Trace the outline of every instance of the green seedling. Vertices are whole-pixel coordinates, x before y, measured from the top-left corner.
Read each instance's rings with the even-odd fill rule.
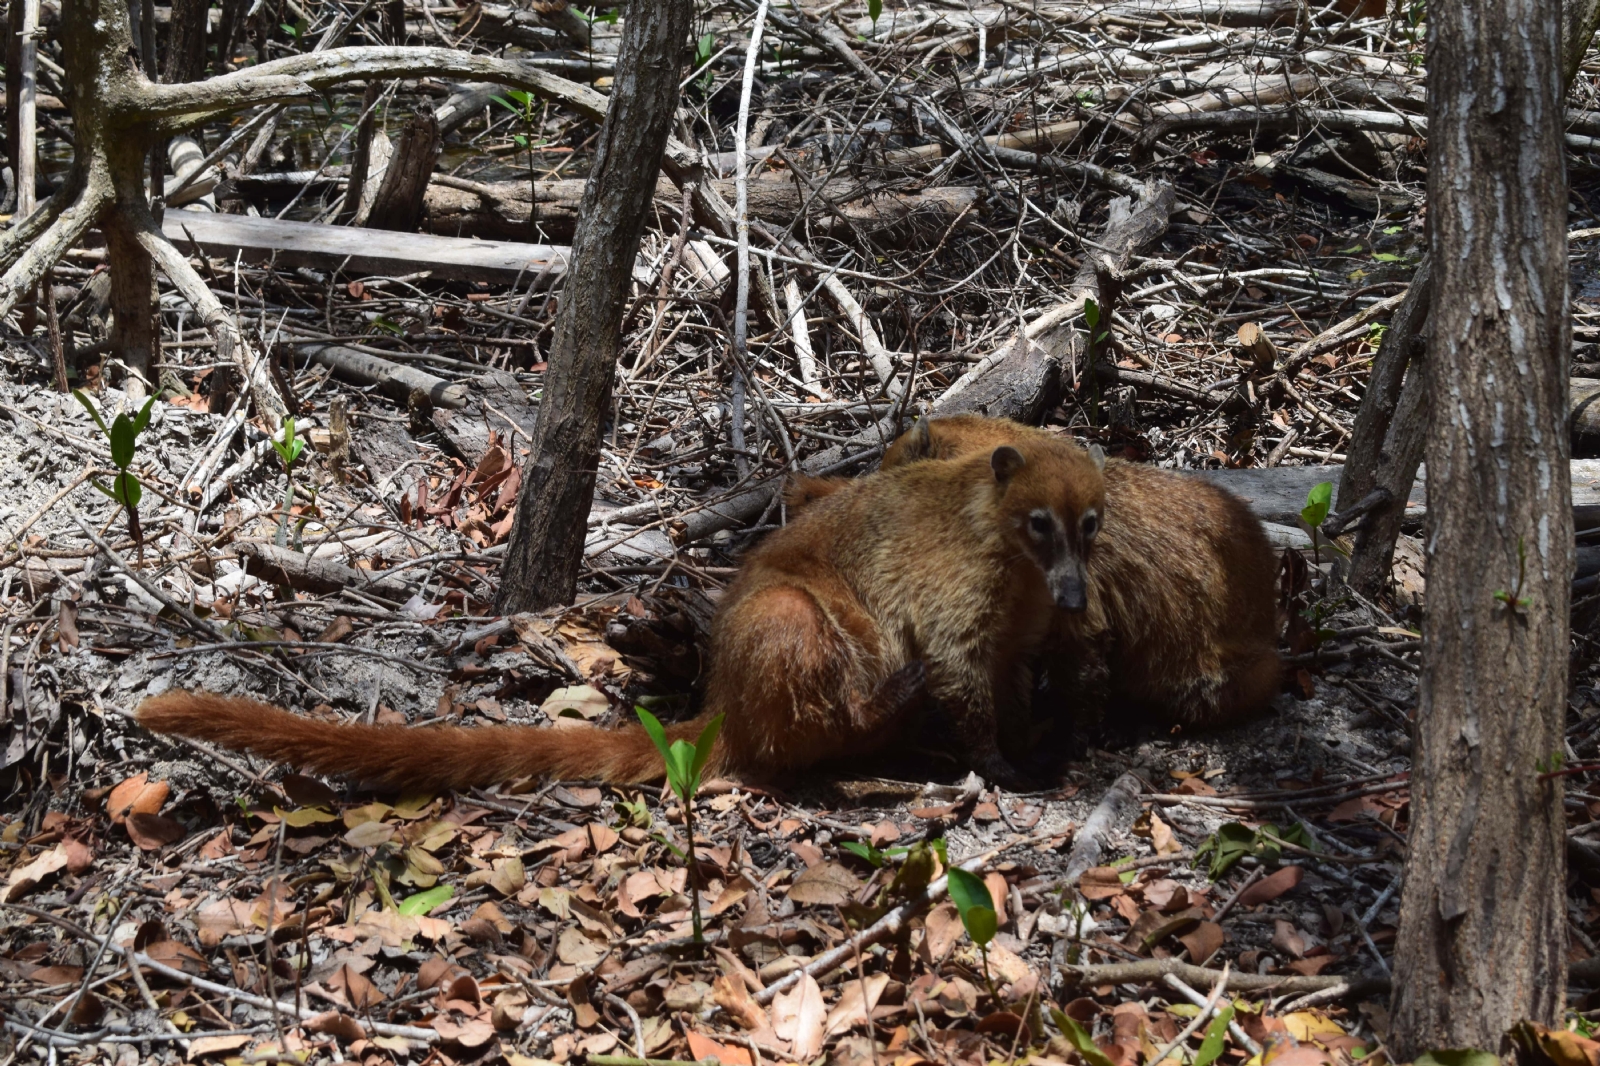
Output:
[[[1111,1059],[1094,1042],[1090,1034],[1075,1020],[1056,1007],[1051,1007],[1051,1016],[1057,1027],[1065,1038],[1088,1066],[1114,1066]]]
[[[956,906],[964,928],[980,952],[986,984],[993,1000],[998,1004],[999,997],[991,977],[987,955],[987,945],[998,931],[998,921],[992,898],[984,881],[973,874],[957,866],[948,871],[947,879],[949,895]]]
[[[1507,608],[1508,618],[1516,618],[1531,606],[1532,598],[1523,596],[1526,580],[1526,554],[1524,538],[1519,537],[1517,542],[1518,574],[1514,588],[1510,590],[1501,589],[1494,592],[1494,598]]]
[[[1341,555],[1349,555],[1333,539],[1319,536],[1322,527],[1330,513],[1333,487],[1331,482],[1321,482],[1314,486],[1308,493],[1305,505],[1300,514],[1301,519],[1312,537],[1314,556],[1319,564],[1321,540],[1326,539],[1327,547]]]
[[[868,0],[867,7],[867,12],[873,24],[873,35],[875,36],[877,32],[877,25],[882,13],[883,7],[882,0]]]
[[[712,33],[706,33],[697,40],[695,60],[695,70],[705,69],[697,81],[702,95],[709,95],[715,76],[713,72],[708,65],[711,60],[716,39]]]
[[[142,559],[142,536],[138,513],[138,505],[142,496],[142,487],[137,477],[130,471],[135,455],[137,437],[149,424],[154,397],[148,398],[135,417],[131,419],[124,413],[118,413],[108,427],[101,414],[83,391],[74,389],[73,394],[89,413],[110,444],[111,458],[118,471],[109,487],[96,479],[91,481],[93,487],[123,507],[127,514],[130,537],[135,543]]]
[[[276,537],[276,545],[281,548],[287,544],[287,533],[294,498],[293,467],[304,448],[305,441],[296,435],[295,420],[291,417],[283,419],[282,440],[272,439],[271,444],[284,466],[286,477],[286,493]]]
[[[691,902],[694,944],[703,949],[704,940],[699,898],[698,871],[694,848],[694,800],[700,784],[702,771],[711,753],[725,716],[719,714],[706,725],[694,745],[680,739],[669,742],[660,720],[643,707],[636,707],[636,714],[662,757],[669,786],[683,804],[687,847],[683,857],[687,865]]]
[[[1109,328],[1101,328],[1103,322],[1109,327],[1109,317],[1095,300],[1086,299],[1083,311],[1086,327],[1087,362],[1090,367],[1089,382],[1092,391],[1093,417],[1097,425],[1100,421],[1101,391],[1098,375],[1092,369],[1097,365],[1110,338]]]
[[[1314,842],[1303,824],[1298,822],[1284,829],[1267,822],[1254,829],[1234,821],[1223,825],[1196,849],[1195,862],[1209,856],[1208,876],[1214,881],[1218,880],[1239,861],[1247,857],[1254,857],[1266,865],[1275,866],[1281,862],[1284,843],[1312,850]]]
[[[509,110],[515,115],[522,131],[513,135],[512,140],[519,147],[525,150],[530,189],[535,178],[534,151],[545,142],[534,137],[534,132],[541,120],[540,111],[543,105],[539,99],[529,92],[520,90],[506,90],[505,94],[492,96],[493,100]],[[536,236],[537,214],[536,209],[530,217],[530,228]]]

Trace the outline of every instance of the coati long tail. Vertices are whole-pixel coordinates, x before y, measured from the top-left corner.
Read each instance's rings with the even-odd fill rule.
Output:
[[[429,791],[488,785],[528,776],[646,784],[663,778],[662,759],[641,726],[610,730],[521,727],[465,727],[413,728],[391,725],[343,725],[308,719],[258,701],[199,692],[171,691],[145,700],[138,709],[139,723],[155,732],[178,734],[326,774],[342,776],[375,787]],[[668,738],[694,741],[706,722],[699,718],[667,728]],[[719,772],[724,758],[721,739],[707,766],[707,773]]]

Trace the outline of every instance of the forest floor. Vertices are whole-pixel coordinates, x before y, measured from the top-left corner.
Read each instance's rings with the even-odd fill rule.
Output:
[[[658,198],[605,443],[580,599],[574,608],[500,620],[491,608],[556,305],[541,278],[511,286],[207,262],[214,288],[277,357],[310,446],[295,466],[288,522],[284,465],[246,413],[212,412],[213,354],[183,304],[164,294],[165,362],[133,466],[145,486],[139,541],[90,479],[108,477],[111,451],[76,398],[53,391],[45,327],[0,350],[0,692],[0,997],[7,1061],[441,1062],[628,1061],[964,1063],[1348,1063],[1380,1054],[1402,859],[1422,577],[1417,541],[1403,537],[1390,596],[1374,605],[1313,589],[1291,604],[1318,632],[1268,716],[1232,731],[1045,738],[1065,754],[1056,788],[1012,795],[968,777],[936,726],[889,753],[766,790],[708,781],[694,807],[698,889],[708,947],[694,946],[682,804],[660,791],[530,781],[448,797],[375,795],[141,730],[128,717],[142,698],[176,686],[249,694],[309,715],[373,722],[614,726],[643,704],[672,719],[692,713],[710,613],[748,544],[784,519],[779,507],[688,545],[678,540],[696,513],[842,444],[844,474],[872,469],[880,417],[926,410],[1025,323],[1058,304],[1125,195],[1170,182],[1177,194],[1169,224],[1139,253],[1112,322],[1111,374],[1073,365],[1043,420],[1121,456],[1187,470],[1338,463],[1383,324],[1422,250],[1421,78],[1414,24],[1326,11],[1305,22],[1257,3],[1214,24],[1169,7],[887,5],[880,22],[833,4],[847,46],[898,93],[872,88],[822,36],[774,19],[750,139],[765,182],[835,190],[781,221],[796,243],[761,267],[794,317],[758,316],[742,383],[727,353],[727,252]],[[502,108],[450,135],[444,163],[465,183],[504,179],[523,162],[552,180],[581,174],[593,125]],[[1597,1061],[1585,1014],[1600,923],[1600,801],[1578,777],[1569,784],[1574,1037],[1546,1036],[1543,1052],[1563,1066]],[[303,109],[266,157],[289,181],[237,185],[252,210],[274,214],[303,186],[297,218],[336,211],[339,191],[303,177],[329,161],[345,112]],[[91,247],[55,274],[72,373],[106,415],[126,408],[119,366],[94,351],[105,330]],[[701,28],[725,54],[686,90],[686,125],[707,151],[729,152],[748,7],[708,8]],[[919,901],[894,875],[931,840],[987,881],[999,931],[980,954],[949,900]],[[341,382],[296,344],[333,340],[433,373],[464,397],[454,408]],[[1600,727],[1587,614],[1579,610],[1568,758],[1593,757]],[[1595,363],[1596,287],[1592,243],[1574,243],[1575,376]],[[1585,133],[1574,132],[1572,228],[1599,227]],[[1299,367],[1284,393],[1236,342],[1249,323]],[[1202,1018],[1212,978],[1180,964],[1230,970],[1228,1029]],[[1241,108],[1284,103],[1298,123],[1238,122]],[[1138,802],[1097,827],[1125,774],[1137,779]],[[1581,132],[1595,79],[1585,72],[1570,101]],[[1063,874],[1084,854],[1095,863],[1074,885]]]

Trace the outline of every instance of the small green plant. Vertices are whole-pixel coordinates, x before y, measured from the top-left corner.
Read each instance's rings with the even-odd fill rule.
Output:
[[[1095,300],[1086,298],[1083,311],[1086,327],[1087,364],[1090,368],[1089,381],[1091,389],[1093,419],[1096,424],[1100,424],[1101,390],[1098,374],[1094,372],[1110,339],[1109,317]],[[1101,329],[1103,319],[1107,328]]]
[[[877,32],[877,25],[882,13],[883,7],[882,0],[868,0],[867,7],[867,12],[873,24],[873,35],[875,36]]]
[[[1523,596],[1526,580],[1526,554],[1524,538],[1519,537],[1517,542],[1518,574],[1514,588],[1510,590],[1500,589],[1493,593],[1494,598],[1507,608],[1508,618],[1515,618],[1528,609],[1532,602],[1531,597]]]
[[[1067,1015],[1057,1007],[1052,1006],[1050,1012],[1052,1019],[1063,1036],[1088,1066],[1115,1066],[1108,1055],[1096,1045],[1091,1036],[1076,1020]]]
[[[1315,560],[1320,564],[1320,546],[1319,533],[1330,512],[1333,486],[1331,482],[1321,482],[1314,486],[1308,493],[1305,505],[1300,514],[1301,519],[1311,535]],[[1341,555],[1348,555],[1332,538],[1326,538],[1327,547]]]
[[[1231,1003],[1220,1008],[1208,1026],[1200,1047],[1196,1053],[1191,1066],[1211,1066],[1220,1056],[1224,1049],[1228,1026],[1234,1017],[1235,1009]]]
[[[697,40],[695,59],[695,70],[704,69],[697,82],[702,95],[709,95],[710,91],[715,79],[714,71],[709,66],[712,57],[716,39],[712,33],[706,33]]]
[[[718,714],[706,725],[693,745],[681,739],[668,742],[666,732],[659,719],[642,707],[635,707],[636,714],[662,757],[669,786],[683,804],[687,847],[684,856],[688,872],[687,882],[690,889],[694,944],[703,948],[704,941],[699,899],[698,871],[694,848],[694,800],[700,784],[701,773],[712,751],[724,719],[724,715]]]
[[[1279,865],[1282,857],[1282,845],[1286,843],[1311,850],[1314,843],[1304,825],[1298,822],[1284,829],[1270,823],[1263,823],[1255,829],[1236,822],[1231,822],[1223,825],[1196,849],[1195,862],[1210,856],[1208,875],[1213,882],[1219,879],[1238,862],[1247,857],[1253,857],[1270,866]]]
[[[305,441],[296,435],[295,421],[291,416],[283,420],[282,440],[273,439],[271,443],[284,467],[286,476],[286,492],[276,536],[277,547],[284,547],[287,542],[287,534],[294,497],[293,467],[303,450]]]
[[[135,457],[137,438],[149,423],[154,397],[149,397],[132,420],[124,413],[118,413],[108,428],[101,414],[83,391],[74,389],[73,394],[88,412],[109,442],[112,460],[118,471],[109,487],[96,479],[91,482],[93,487],[123,507],[127,513],[129,534],[142,556],[142,536],[138,513],[138,505],[142,496],[142,487],[138,479],[129,469]]]
[[[949,895],[956,906],[964,928],[980,952],[985,980],[992,998],[998,1004],[999,998],[990,973],[987,954],[987,944],[992,940],[998,929],[998,921],[992,898],[984,881],[973,874],[957,866],[948,870],[947,879]]]

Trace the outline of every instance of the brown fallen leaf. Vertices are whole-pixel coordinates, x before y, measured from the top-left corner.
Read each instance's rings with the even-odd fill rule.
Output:
[[[195,976],[205,975],[210,969],[209,963],[202,955],[180,942],[168,939],[146,945],[144,954],[155,961]]]
[[[458,1022],[443,1014],[437,1014],[427,1023],[438,1032],[444,1041],[456,1043],[465,1048],[472,1049],[482,1047],[495,1037],[496,1031],[489,1021],[474,1018]]]
[[[742,1046],[723,1044],[692,1030],[688,1030],[685,1034],[692,1057],[697,1061],[703,1061],[709,1058],[715,1059],[725,1066],[752,1066],[752,1059],[749,1051]]]
[[[823,1025],[824,1037],[830,1037],[847,1031],[855,1026],[867,1023],[890,979],[887,973],[876,973],[844,984],[837,1003],[827,1016]]]
[[[837,863],[824,862],[805,870],[792,884],[789,891],[789,899],[798,904],[837,906],[849,903],[863,883],[853,873]]]
[[[924,919],[925,933],[923,948],[925,959],[930,965],[941,962],[964,932],[958,910],[953,903],[946,901],[936,906]]]
[[[714,981],[712,987],[713,1001],[737,1024],[742,1028],[758,1034],[757,1039],[761,1039],[759,1034],[772,1032],[766,1012],[755,1001],[744,981],[732,974],[724,974]]]
[[[385,998],[381,990],[370,980],[346,964],[332,974],[326,982],[329,988],[342,993],[351,1007],[365,1011],[377,1005]]]
[[[594,1027],[601,1016],[591,1001],[588,985],[589,975],[585,974],[573,979],[568,986],[568,1002],[573,1011],[575,1024],[581,1029],[590,1029]]]
[[[1304,872],[1302,867],[1291,865],[1283,867],[1252,885],[1239,895],[1238,904],[1244,906],[1258,905],[1277,898],[1297,886],[1303,878]]]
[[[147,773],[142,772],[124,780],[112,790],[107,800],[106,812],[114,824],[122,824],[131,813],[157,814],[170,794],[170,787],[164,782],[149,782]]]
[[[1307,946],[1305,938],[1292,922],[1277,918],[1274,922],[1274,931],[1270,941],[1272,946],[1296,959],[1303,958]]]
[[[814,978],[804,973],[800,981],[787,992],[777,996],[771,1005],[772,1025],[779,1038],[790,1042],[796,1061],[808,1062],[818,1056],[823,1043],[826,1012],[820,988]]]
[[[13,902],[22,898],[68,865],[68,855],[65,845],[58,843],[55,847],[39,855],[29,862],[12,870],[8,878],[5,898],[5,902]]]
[[[1224,933],[1222,927],[1216,923],[1202,920],[1195,928],[1177,938],[1189,951],[1190,961],[1197,965],[1203,965],[1224,943]]]
[[[1119,871],[1115,867],[1093,867],[1082,875],[1079,882],[1079,890],[1085,899],[1093,901],[1108,899],[1126,891],[1126,886],[1122,881]]]
[[[186,832],[180,823],[173,819],[162,815],[139,812],[130,812],[123,823],[130,838],[137,847],[144,851],[154,851],[183,839]]]
[[[308,1032],[333,1036],[342,1043],[347,1043],[365,1038],[366,1034],[359,1022],[352,1018],[337,1011],[331,1011],[317,1015],[302,1024]]]

